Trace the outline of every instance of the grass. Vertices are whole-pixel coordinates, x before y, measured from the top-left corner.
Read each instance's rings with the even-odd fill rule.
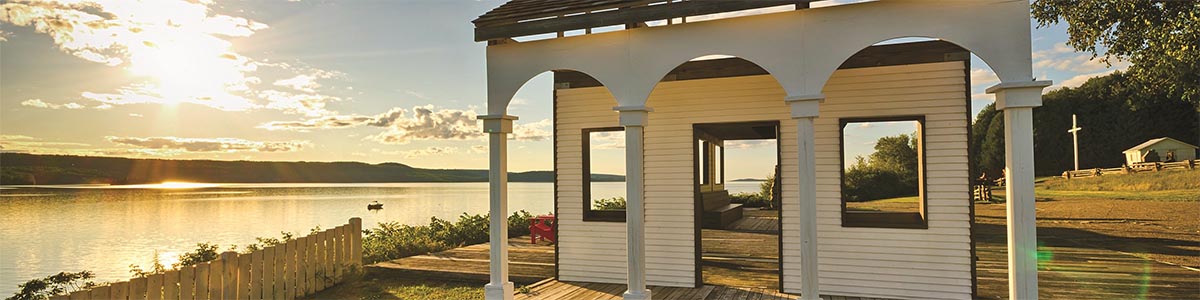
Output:
[[[1128,200],[1173,201],[1200,201],[1200,170],[1189,170],[1185,171],[1173,171],[1147,172],[1131,174],[1118,174],[1095,177],[1075,178],[1070,180],[1059,177],[1047,177],[1039,178],[1035,187],[1035,193],[1038,198],[1061,199],[1105,199]],[[993,196],[1002,200],[1005,192],[1003,187],[996,187]]]
[[[920,200],[919,196],[908,196],[906,197],[900,197],[858,202],[847,202],[846,205],[847,210],[858,211],[896,211],[903,212],[911,210],[916,207],[911,205],[919,202]]]
[[[1136,192],[1168,191],[1175,190],[1200,190],[1200,171],[1192,170],[1188,171],[1172,171],[1146,172],[1131,174],[1117,174],[1094,177],[1076,178],[1068,180],[1060,177],[1047,180],[1042,183],[1042,187],[1047,190],[1076,191],[1103,191]]]
[[[345,282],[304,299],[429,299],[484,299],[483,283],[449,281],[442,279],[425,279],[385,275],[377,273],[370,273],[361,279]]]

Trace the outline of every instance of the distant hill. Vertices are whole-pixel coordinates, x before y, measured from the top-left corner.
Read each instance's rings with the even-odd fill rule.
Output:
[[[58,155],[41,155],[17,153],[0,153],[0,184],[9,185],[36,184],[81,184],[88,183],[111,184],[138,184],[177,181],[217,183],[355,183],[378,182],[488,182],[488,170],[450,169],[422,169],[398,163],[369,164],[358,162],[288,162],[144,159]],[[509,174],[511,182],[554,182],[554,171],[530,171]],[[593,175],[593,181],[624,181],[623,175]]]
[[[731,181],[733,182],[754,182],[765,181],[765,179],[746,178],[743,178],[739,179],[735,179]]]

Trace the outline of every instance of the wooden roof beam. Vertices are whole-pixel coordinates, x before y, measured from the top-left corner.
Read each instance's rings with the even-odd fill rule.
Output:
[[[744,10],[793,4],[798,8],[804,8],[810,2],[815,0],[767,0],[745,1],[697,0],[693,0],[652,6],[636,7],[565,17],[491,26],[476,27],[475,32],[475,41],[483,41],[496,39],[517,37],[581,29],[601,27],[675,18]]]

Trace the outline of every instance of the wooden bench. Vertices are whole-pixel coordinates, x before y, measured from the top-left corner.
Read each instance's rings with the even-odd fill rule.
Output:
[[[731,203],[728,191],[716,191],[712,192],[705,192],[701,193],[701,200],[703,204],[702,228],[713,229],[723,229],[730,224],[742,218],[743,214],[742,204]]]

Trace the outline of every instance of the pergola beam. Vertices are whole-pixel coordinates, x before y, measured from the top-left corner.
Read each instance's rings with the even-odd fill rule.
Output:
[[[648,6],[632,7],[593,13],[491,26],[480,26],[475,29],[475,41],[485,41],[495,39],[516,37],[583,29],[618,25],[718,13],[794,4],[798,8],[806,8],[808,3],[814,0],[768,0],[746,1],[693,0]]]

